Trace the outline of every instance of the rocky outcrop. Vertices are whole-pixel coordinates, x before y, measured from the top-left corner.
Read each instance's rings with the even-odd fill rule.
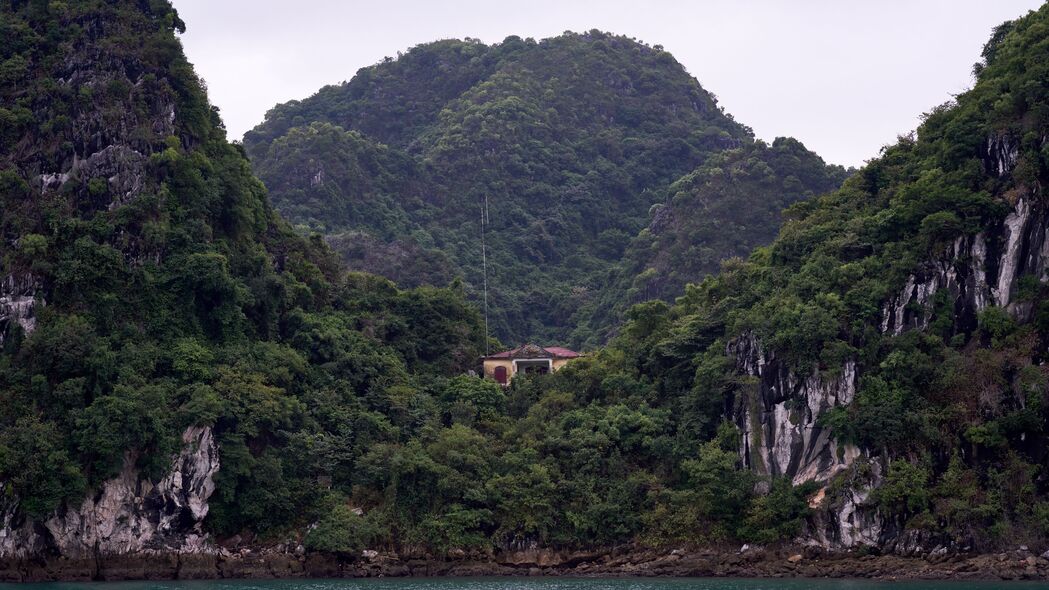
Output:
[[[936,259],[927,262],[906,280],[903,289],[886,303],[882,312],[881,331],[895,336],[907,330],[926,328],[936,313],[937,294],[943,293],[940,312],[952,313],[957,331],[967,332],[975,328],[979,312],[990,306],[1000,306],[1022,322],[1030,318],[1031,306],[1020,299],[1019,282],[1023,276],[1032,276],[1042,283],[1049,279],[1049,211],[1033,203],[1030,196],[1020,198],[1001,224],[986,231],[958,238]]]
[[[894,523],[886,518],[869,502],[871,494],[883,481],[883,462],[865,457],[854,458],[848,469],[841,472],[839,484],[833,490],[825,484],[810,500],[810,507],[814,509],[812,525],[809,529],[808,544],[831,550],[847,550],[858,547],[878,548],[891,552],[893,548]]]
[[[1030,276],[1043,283],[1049,280],[1049,212],[1029,195],[1018,198],[1002,222],[978,234],[959,237],[936,258],[928,261],[905,279],[903,288],[883,306],[880,329],[889,336],[926,328],[939,312],[951,314],[955,332],[967,334],[977,327],[979,313],[990,306],[1000,306],[1021,322],[1029,320],[1033,309],[1022,299],[1021,279]],[[808,375],[798,375],[777,358],[775,351],[765,350],[754,334],[746,334],[729,344],[729,354],[735,358],[737,373],[754,378],[750,387],[742,387],[733,416],[742,433],[741,457],[745,465],[759,474],[790,477],[795,485],[813,480],[824,484],[853,466],[864,454],[859,448],[834,441],[833,434],[819,425],[819,417],[832,407],[849,405],[855,396],[859,368],[851,360],[833,372],[814,371]],[[807,541],[827,549],[844,549],[863,545],[910,554],[923,540],[907,538],[895,524],[886,520],[868,502],[871,493],[881,482],[885,466],[882,459],[865,461],[866,475],[838,490],[836,498],[827,497],[828,489],[825,485],[809,505],[817,509]],[[988,141],[988,153],[994,156],[995,170],[1006,174],[1015,164],[1015,147],[1006,136]]]
[[[10,334],[13,327],[17,326],[26,335],[32,333],[36,326],[36,308],[38,304],[42,305],[44,301],[38,301],[37,294],[37,283],[35,277],[30,274],[9,274],[0,283],[0,346],[4,344],[5,337]]]
[[[190,426],[183,434],[183,449],[173,460],[170,472],[157,483],[142,478],[135,468],[133,457],[126,457],[124,467],[118,476],[105,482],[97,492],[91,494],[78,506],[67,506],[42,522],[19,517],[16,501],[7,503],[0,513],[0,559],[27,558],[54,553],[70,560],[87,560],[109,555],[188,553],[201,554],[215,551],[202,529],[202,522],[208,511],[208,501],[215,488],[213,479],[219,468],[218,449],[211,428]]]
[[[73,194],[78,207],[83,212],[111,210],[128,203],[147,190],[147,168],[149,155],[163,150],[178,133],[176,111],[177,95],[169,80],[156,76],[156,71],[135,54],[124,54],[97,43],[93,37],[109,26],[103,16],[83,18],[77,25],[85,29],[84,38],[64,48],[61,58],[52,63],[49,74],[61,92],[82,97],[76,107],[59,113],[52,112],[52,104],[46,101],[35,102],[33,116],[37,121],[47,121],[59,114],[68,119],[65,134],[69,144],[57,154],[48,154],[46,150],[32,150],[19,157],[17,165],[45,195],[62,190]]]
[[[741,455],[745,465],[760,474],[789,477],[797,484],[809,481],[826,481],[850,465],[860,453],[855,446],[839,444],[818,422],[819,417],[832,407],[849,405],[854,397],[856,389],[856,363],[849,361],[835,374],[814,371],[805,377],[797,375],[771,351],[766,351],[754,335],[749,333],[729,344],[729,354],[735,357],[737,368],[741,373],[755,378],[755,385],[737,401],[736,421],[742,433]]]
[[[988,170],[999,176],[1003,176],[1011,172],[1019,159],[1020,141],[1008,132],[989,135],[987,139],[985,156],[985,160]]]
[[[8,582],[117,580],[324,578],[471,576],[663,577],[832,578],[991,580],[1049,580],[1049,558],[1024,548],[996,554],[976,555],[939,550],[904,556],[821,551],[818,547],[784,546],[780,547],[654,548],[638,546],[621,546],[600,550],[576,552],[550,550],[541,560],[524,554],[490,555],[470,553],[440,557],[366,551],[359,556],[341,556],[319,553],[304,554],[276,548],[254,548],[231,554],[147,556],[138,555],[87,562],[55,560],[20,564],[0,561],[0,581]]]
[[[112,210],[131,201],[140,194],[144,187],[146,156],[140,152],[126,145],[117,144],[108,146],[84,158],[75,157],[69,170],[59,173],[46,173],[39,176],[40,189],[45,193],[57,191],[72,180],[87,181],[94,179],[100,179],[105,181],[104,185],[108,209]]]
[[[798,375],[771,351],[767,351],[751,332],[729,344],[729,354],[735,357],[737,371],[753,378],[753,384],[742,392],[736,403],[735,420],[742,434],[741,458],[745,466],[758,474],[790,478],[794,485],[815,481],[825,485],[809,503],[817,511],[808,542],[827,548],[841,549],[862,545],[877,545],[881,539],[882,525],[876,512],[865,504],[873,485],[846,489],[840,497],[828,498],[826,484],[840,473],[851,468],[862,453],[858,447],[835,440],[832,432],[819,423],[819,418],[831,408],[850,404],[854,398],[857,384],[857,369],[855,361],[847,361],[835,374],[814,369],[808,376]]]

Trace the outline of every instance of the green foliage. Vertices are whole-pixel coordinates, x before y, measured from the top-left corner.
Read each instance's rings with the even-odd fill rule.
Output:
[[[828,166],[793,139],[778,138],[771,147],[753,140],[750,130],[732,120],[668,52],[624,37],[590,30],[539,41],[511,37],[496,45],[450,40],[416,46],[404,54],[360,71],[348,83],[323,88],[313,97],[276,106],[263,123],[245,135],[245,146],[280,211],[304,230],[322,232],[352,268],[382,274],[403,285],[442,285],[461,277],[471,300],[481,299],[481,233],[485,234],[492,333],[506,341],[554,341],[591,346],[603,344],[629,304],[653,298],[672,299],[688,283],[716,270],[721,259],[741,255],[774,237],[782,207],[839,186],[846,171]],[[631,287],[631,279],[649,267],[656,275]],[[674,203],[653,216],[653,204]]]
[[[501,387],[493,381],[476,379],[468,376],[459,376],[449,381],[442,389],[438,398],[447,409],[453,420],[463,419],[472,424],[475,420],[496,419],[502,414],[505,408],[506,399]]]
[[[1036,539],[1043,526],[1037,511],[1049,491],[1033,470],[1045,463],[1045,385],[1044,353],[1047,338],[1040,270],[1022,264],[1007,306],[996,306],[972,291],[974,269],[985,269],[996,294],[993,275],[1016,229],[1000,229],[1021,195],[1042,214],[1041,188],[1049,179],[1042,142],[1048,127],[1049,11],[1046,7],[996,31],[973,89],[929,114],[915,136],[902,138],[832,193],[793,204],[777,240],[742,259],[724,263],[720,274],[688,287],[672,307],[642,305],[627,314],[627,322],[608,348],[599,358],[609,372],[628,366],[638,378],[643,400],[675,408],[671,420],[677,454],[692,447],[711,457],[706,439],[721,416],[767,415],[770,403],[786,403],[792,417],[800,401],[760,380],[739,376],[748,346],[758,346],[767,372],[831,383],[855,362],[859,385],[851,402],[820,413],[818,424],[841,442],[854,443],[889,469],[880,483],[871,472],[839,483],[859,489],[881,483],[870,499],[889,517],[975,547],[992,548],[1018,538]],[[773,480],[769,495],[741,507],[729,489],[714,488],[735,507],[730,513],[746,515],[733,534],[762,543],[791,536],[805,515],[804,490],[781,491]],[[674,488],[655,493],[656,510],[646,515],[650,539],[684,540],[690,524],[708,517],[700,491]],[[677,455],[693,474],[700,464],[719,474],[710,481],[730,483],[728,463]],[[757,470],[768,470],[753,447],[763,444],[764,424],[754,417],[749,461]],[[711,179],[742,177],[742,170],[711,159],[707,173]],[[663,275],[652,266],[639,268],[632,287],[652,285]],[[908,298],[919,291],[929,299],[894,310],[901,292]],[[951,278],[932,295],[930,275],[937,273]],[[976,233],[990,251],[986,262],[977,259]],[[679,204],[674,201],[653,213],[658,220]],[[649,239],[653,253],[673,242]],[[710,528],[715,538],[734,527]],[[763,168],[755,163],[748,169],[758,176]],[[832,504],[841,492],[827,492]],[[1013,150],[1008,158],[992,152]]]
[[[747,541],[764,544],[793,539],[800,533],[807,518],[812,512],[806,499],[818,489],[817,482],[810,482],[794,488],[786,478],[775,478],[771,481],[769,494],[756,498],[746,513],[739,536]]]
[[[891,464],[885,482],[875,490],[873,498],[877,503],[894,513],[907,514],[919,514],[928,508],[930,504],[930,471],[929,466],[898,459]]]
[[[118,475],[123,463],[125,449],[135,449],[143,451],[157,462],[147,471],[153,475],[162,475],[164,470],[170,467],[168,458],[177,451],[176,438],[168,410],[168,393],[162,385],[139,387],[117,386],[112,394],[100,396],[76,415],[74,437],[82,456],[89,457],[92,477],[96,482]]]
[[[1006,310],[999,307],[989,307],[980,313],[978,319],[980,328],[984,333],[995,341],[999,341],[1013,332],[1016,328],[1016,323]]]
[[[829,167],[792,140],[756,143],[664,51],[596,32],[536,42],[511,38],[498,45],[448,41],[413,49],[307,101],[277,107],[246,143],[295,222],[365,244],[350,260],[368,261],[370,243],[413,254],[398,272],[434,267],[423,283],[475,269],[478,205],[489,196],[496,324],[501,334],[553,335],[570,317],[587,319],[576,340],[600,341],[603,317],[627,319],[608,346],[548,376],[519,376],[507,389],[468,375],[486,345],[473,274],[448,286],[401,289],[379,276],[342,272],[322,239],[303,237],[272,212],[241,148],[231,145],[173,33],[184,27],[168,2],[76,2],[2,5],[0,156],[0,274],[39,302],[31,335],[6,325],[0,366],[0,481],[25,515],[40,519],[85,497],[99,482],[127,467],[154,480],[169,467],[183,427],[209,426],[220,443],[221,465],[205,528],[218,536],[249,532],[276,539],[303,530],[310,549],[353,555],[367,547],[422,547],[433,552],[532,545],[580,549],[629,543],[780,542],[800,534],[815,485],[796,485],[759,459],[763,425],[726,423],[784,404],[791,418],[810,409],[786,391],[766,400],[768,384],[739,370],[745,346],[759,346],[765,366],[802,381],[836,382],[851,360],[861,376],[853,400],[826,413],[817,426],[866,453],[826,488],[828,502],[877,479],[876,461],[889,468],[870,501],[889,517],[979,548],[1045,535],[1049,523],[1046,483],[1046,294],[1038,277],[1016,281],[1025,305],[974,309],[947,287],[925,305],[908,305],[900,335],[882,325],[884,310],[911,276],[941,262],[948,243],[982,232],[991,253],[1006,241],[994,231],[1015,198],[1049,182],[1044,150],[1049,7],[999,30],[988,46],[975,88],[928,115],[916,137],[902,139],[831,194],[845,171]],[[113,182],[59,175],[38,182],[40,170],[65,172],[99,147],[77,131],[91,122],[146,156],[123,163],[139,175],[130,195]],[[104,56],[76,66],[105,84],[68,82],[68,47],[85,42]],[[1016,168],[1003,174],[987,157],[988,138],[1018,140]],[[626,310],[590,297],[600,284],[634,302],[659,297]],[[728,261],[770,236],[787,204],[786,221],[774,243]],[[684,260],[681,274],[660,280],[675,260]],[[616,276],[619,252],[635,267]],[[755,194],[767,205],[745,217]]]
[[[80,469],[63,444],[65,436],[54,423],[40,421],[31,417],[23,417],[14,424],[6,426],[0,433],[0,472],[5,473],[5,492],[18,494],[21,509],[30,517],[44,518],[64,502],[80,499],[85,485],[85,479]]]
[[[573,339],[599,345],[631,305],[647,299],[671,301],[681,294],[686,285],[718,271],[724,259],[748,255],[753,248],[769,243],[775,236],[782,222],[781,211],[792,204],[837,189],[849,173],[840,167],[827,165],[799,142],[790,138],[778,138],[770,145],[759,141],[712,155],[707,162],[673,182],[666,190],[666,202],[650,209],[647,228],[632,240],[612,278],[573,321],[583,324],[574,331]]]
[[[341,554],[351,556],[355,556],[368,547],[373,545],[378,534],[374,526],[363,516],[359,515],[349,506],[343,504],[336,506],[311,529],[304,539],[304,544],[307,549]]]
[[[318,480],[327,477],[348,494],[357,461],[374,445],[406,440],[428,424],[439,424],[440,384],[472,367],[484,344],[480,316],[455,289],[400,290],[381,278],[342,274],[324,243],[300,237],[270,209],[263,186],[253,177],[242,149],[230,144],[174,34],[184,26],[168,2],[7,3],[0,8],[0,97],[4,106],[0,115],[0,244],[0,274],[6,288],[31,289],[37,329],[28,335],[4,321],[0,367],[0,480],[25,514],[42,519],[65,502],[75,504],[101,482],[128,467],[155,481],[168,471],[186,425],[210,426],[220,442],[221,468],[207,526],[220,534],[252,529],[265,533],[308,524],[330,505]],[[498,389],[478,381],[454,388],[486,416],[501,409]],[[82,179],[71,166],[92,158],[102,172]],[[64,73],[71,66],[83,74],[71,82]],[[54,180],[29,180],[44,171]],[[119,151],[129,146],[145,158]],[[70,56],[68,46],[85,47]]]
[[[940,211],[927,216],[921,221],[920,230],[923,236],[927,237],[931,243],[939,243],[953,238],[962,233],[964,227],[960,218],[952,211]]]

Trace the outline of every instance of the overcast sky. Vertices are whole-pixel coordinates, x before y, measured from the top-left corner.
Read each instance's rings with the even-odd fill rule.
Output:
[[[737,120],[752,127],[766,141],[782,135],[793,135],[830,162],[858,166],[917,125],[920,115],[972,85],[971,69],[993,26],[1040,6],[1040,0],[695,0],[532,0],[504,2],[493,0],[172,0],[189,29],[182,39],[188,56],[207,83],[211,100],[219,107],[233,139],[260,122],[268,109],[279,102],[307,97],[324,85],[349,80],[357,70],[415,45],[442,38],[475,37],[492,44],[512,34],[539,39],[567,31],[603,30],[630,36],[670,51]]]

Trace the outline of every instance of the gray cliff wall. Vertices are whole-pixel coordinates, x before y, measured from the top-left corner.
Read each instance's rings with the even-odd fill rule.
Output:
[[[871,544],[904,554],[920,550],[921,540],[905,532],[869,504],[870,494],[881,482],[888,465],[886,457],[871,457],[866,451],[835,440],[833,434],[818,424],[819,417],[831,407],[848,405],[853,400],[862,369],[852,360],[835,370],[796,375],[752,334],[745,334],[728,345],[728,353],[736,359],[737,373],[754,378],[750,387],[744,387],[737,399],[733,418],[742,433],[741,457],[745,465],[759,474],[790,477],[795,485],[811,481],[824,485],[809,503],[818,511],[804,541],[835,550]],[[956,330],[966,332],[976,329],[978,313],[990,306],[1001,306],[1019,321],[1031,320],[1032,306],[1019,298],[1019,281],[1029,275],[1044,283],[1049,279],[1049,210],[1030,193],[1017,197],[1004,221],[975,235],[959,237],[937,257],[927,261],[906,278],[902,288],[883,305],[880,328],[883,334],[895,335],[927,328],[935,313],[934,302],[941,300],[939,313],[952,313]],[[1017,160],[1016,142],[1005,135],[988,138],[985,162],[989,171],[1001,177],[1010,173]],[[845,490],[830,498],[827,485],[839,473],[850,480]]]
[[[169,473],[157,483],[142,478],[128,457],[119,476],[105,482],[97,492],[90,493],[79,506],[67,506],[42,521],[29,520],[19,514],[17,499],[0,504],[0,559],[16,559],[56,554],[71,559],[89,559],[101,556],[176,552],[185,553],[209,553],[215,551],[202,529],[202,522],[208,512],[208,501],[215,488],[213,479],[219,468],[218,448],[210,427],[189,427],[183,434],[183,449],[173,460]]]
[[[33,332],[36,326],[36,310],[38,305],[42,306],[45,301],[37,296],[38,286],[34,276],[27,273],[16,274],[12,273],[0,279],[0,347],[4,344],[5,338],[16,329],[20,329],[25,336]]]

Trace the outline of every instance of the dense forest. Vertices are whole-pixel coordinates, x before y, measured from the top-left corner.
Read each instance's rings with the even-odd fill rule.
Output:
[[[479,301],[482,284],[482,230],[487,247],[492,334],[513,345],[531,340],[591,347],[604,343],[629,305],[657,295],[671,301],[685,284],[716,270],[722,259],[745,254],[775,237],[784,205],[838,188],[846,172],[828,165],[793,140],[778,140],[772,149],[755,140],[750,130],[732,119],[668,52],[619,36],[593,31],[537,41],[512,37],[490,46],[471,40],[447,40],[418,46],[395,58],[361,70],[347,83],[323,88],[314,96],[274,107],[260,125],[245,136],[245,146],[278,211],[306,233],[321,232],[351,268],[381,274],[404,286],[443,285],[461,277],[470,300]],[[653,232],[663,241],[687,242],[700,251],[697,261],[679,269],[659,288],[632,285],[633,274],[665,272],[667,262],[648,260],[660,246],[652,243]],[[721,165],[730,177],[709,184]],[[663,222],[671,209],[681,209],[672,225]],[[731,224],[733,231],[710,231]],[[651,223],[657,227],[638,236]]]
[[[805,506],[785,500],[808,486],[822,485],[817,509],[849,515],[848,528],[860,531],[853,540],[874,545],[909,536],[926,544],[986,550],[1018,542],[1043,547],[1049,531],[1049,476],[1046,472],[1049,399],[1045,353],[1049,343],[1045,188],[1049,174],[1049,6],[996,28],[974,69],[975,88],[928,113],[916,133],[883,150],[837,192],[793,205],[778,239],[699,284],[689,285],[673,307],[656,301],[632,308],[624,331],[606,350],[534,386],[546,393],[629,401],[630,407],[667,412],[678,458],[668,487],[647,497],[649,514],[662,514],[660,538],[694,538],[696,522],[744,539],[753,538],[753,517],[785,516]],[[834,435],[830,450],[841,467],[825,482],[802,469],[820,430]],[[719,455],[732,478],[700,479],[686,468],[697,455],[701,464]],[[755,473],[771,474],[770,493],[724,511],[724,498],[745,498]],[[758,530],[785,532],[789,519]],[[745,475],[731,469],[738,456],[750,470]],[[723,500],[704,505],[704,493]],[[814,434],[798,433],[799,423]]]
[[[238,536],[352,557],[367,547],[440,555],[528,546],[576,548],[812,540],[826,545],[888,551],[903,539],[981,551],[1020,542],[1043,548],[1049,535],[1047,338],[1049,334],[1049,210],[1043,192],[1049,178],[1049,7],[998,27],[983,50],[973,88],[927,114],[923,124],[827,194],[844,176],[790,139],[763,145],[724,115],[664,51],[594,32],[537,43],[515,39],[490,47],[473,42],[439,42],[361,72],[353,81],[274,111],[243,147],[230,142],[176,36],[186,26],[166,0],[88,0],[72,3],[15,0],[0,3],[0,476],[4,532],[73,511],[107,480],[130,468],[146,483],[163,478],[187,426],[213,431],[221,458],[202,531],[219,541]],[[626,317],[608,345],[548,376],[518,376],[507,389],[470,374],[487,342],[468,284],[455,279],[469,256],[426,218],[479,219],[477,202],[491,191],[493,258],[538,254],[581,231],[574,256],[596,258],[609,241],[609,265],[579,264],[619,294],[578,308],[579,313]],[[348,248],[373,243],[378,265],[385,249],[417,250],[436,286],[404,288],[373,274],[346,271],[324,239],[304,237],[274,211],[246,153],[295,223],[343,236]],[[778,238],[738,259],[752,244],[737,228],[757,221],[759,240],[789,204]],[[572,265],[545,269],[540,289],[564,289]],[[584,92],[586,108],[539,108],[545,101],[569,100],[572,88]],[[588,72],[600,65],[608,94],[589,96]],[[443,68],[437,87],[419,83],[428,68]],[[651,300],[620,310],[613,297]],[[528,235],[501,231],[503,223],[533,228]],[[708,214],[735,229],[718,235]],[[641,212],[618,226],[611,217]],[[557,206],[572,194],[578,209]]]
[[[356,457],[378,443],[408,439],[440,397],[456,397],[452,377],[472,368],[484,347],[481,317],[456,288],[400,290],[381,277],[344,273],[323,242],[301,238],[274,213],[242,150],[227,141],[217,111],[211,107],[174,34],[185,27],[167,2],[3,3],[0,19],[3,41],[0,57],[0,178],[3,296],[1,313],[0,398],[0,482],[25,516],[42,518],[120,471],[130,450],[136,466],[155,479],[167,467],[186,425],[212,425],[221,444],[222,469],[211,509],[211,526],[217,531],[286,526],[297,519],[302,505],[316,510],[324,495],[314,482],[319,471],[338,473],[344,468],[335,457]]]

